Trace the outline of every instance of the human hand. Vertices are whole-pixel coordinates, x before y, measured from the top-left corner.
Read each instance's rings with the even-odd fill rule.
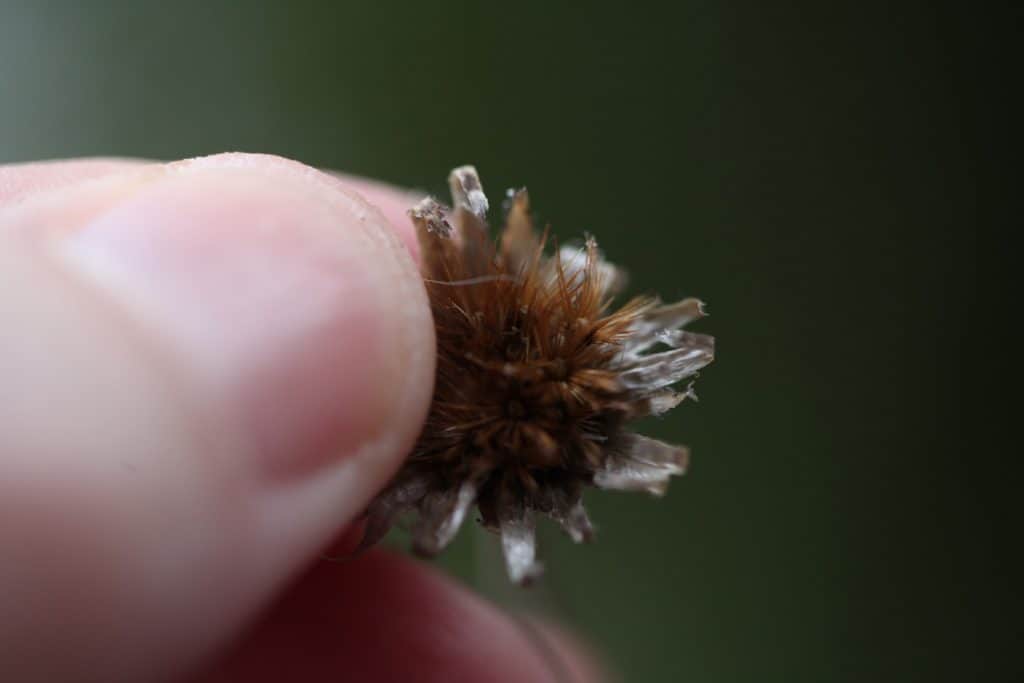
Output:
[[[513,620],[422,564],[378,550],[345,564],[318,561],[396,469],[416,438],[430,400],[434,359],[433,325],[415,263],[416,241],[403,211],[412,201],[400,192],[369,181],[336,178],[276,157],[233,154],[167,164],[120,161],[77,161],[0,167],[0,678],[7,680],[178,680],[555,681],[549,660]],[[596,671],[564,635],[549,634],[572,680],[595,680]]]

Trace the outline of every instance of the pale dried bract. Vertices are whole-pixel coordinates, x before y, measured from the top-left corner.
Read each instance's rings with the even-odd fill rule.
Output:
[[[688,450],[631,433],[624,426],[634,418],[665,413],[693,394],[692,383],[679,393],[672,386],[691,377],[713,360],[713,338],[680,329],[704,315],[702,304],[694,298],[666,305],[652,298],[637,298],[610,312],[611,299],[624,283],[622,272],[604,260],[593,239],[546,254],[545,238],[534,231],[526,190],[508,193],[504,227],[497,245],[490,239],[485,222],[488,202],[473,166],[456,168],[449,177],[454,206],[451,210],[428,198],[410,211],[421,244],[424,276],[437,331],[437,372],[432,407],[416,446],[393,482],[369,505],[364,546],[377,542],[401,513],[413,512],[413,548],[422,555],[434,555],[448,544],[475,505],[483,525],[499,533],[510,579],[525,584],[542,571],[535,554],[535,525],[538,514],[552,518],[577,542],[589,540],[594,533],[581,499],[586,486],[663,495],[670,477],[686,471]]]

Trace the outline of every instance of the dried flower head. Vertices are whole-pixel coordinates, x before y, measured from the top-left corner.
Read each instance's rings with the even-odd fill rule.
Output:
[[[704,314],[696,298],[664,306],[656,299],[638,298],[609,313],[611,298],[624,282],[621,271],[604,261],[592,237],[579,247],[566,246],[547,257],[544,237],[534,233],[526,191],[509,192],[505,225],[498,245],[489,238],[485,221],[488,204],[474,167],[455,168],[449,178],[455,209],[448,209],[428,198],[410,211],[421,244],[424,274],[436,327],[438,352],[435,390],[429,416],[413,452],[391,484],[369,505],[365,546],[378,540],[401,512],[416,512],[412,533],[414,550],[430,557],[450,543],[472,505],[477,504],[483,525],[500,534],[510,579],[521,584],[541,573],[535,557],[535,517],[538,512],[554,519],[576,542],[589,540],[594,532],[581,501],[584,486],[664,494],[670,477],[685,472],[689,451],[626,431],[626,422],[637,417],[662,414],[694,394],[690,385],[679,394],[670,387],[713,361],[713,338],[679,329]]]

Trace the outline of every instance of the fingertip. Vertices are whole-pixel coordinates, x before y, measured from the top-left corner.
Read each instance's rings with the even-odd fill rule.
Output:
[[[117,679],[191,660],[232,633],[324,547],[339,527],[356,517],[407,455],[427,411],[433,380],[433,324],[418,270],[379,211],[335,180],[295,162],[233,155],[166,166],[153,165],[36,195],[0,213],[0,260],[18,267],[0,268],[5,380],[0,396],[15,399],[20,419],[0,433],[0,450],[20,457],[0,475],[0,494],[17,488],[18,523],[5,528],[10,563],[33,583],[11,606],[15,613],[38,616],[33,639],[70,658],[22,663],[65,674],[73,661],[90,662],[89,676]],[[61,554],[68,546],[90,560],[88,576]],[[41,529],[47,534],[46,543],[16,543]],[[70,500],[76,524],[58,523]],[[81,595],[79,603],[53,596]]]
[[[239,376],[263,379],[236,392],[253,397],[253,434],[286,422],[290,412],[309,417],[319,409],[326,412],[316,419],[335,424],[334,434],[361,440],[367,428],[383,436],[405,435],[416,428],[395,429],[395,420],[417,424],[426,411],[433,374],[433,327],[415,260],[415,239],[403,208],[406,195],[383,184],[349,177],[343,180],[292,160],[265,154],[226,153],[163,164],[113,159],[86,159],[0,167],[0,189],[17,198],[0,217],[8,235],[55,246],[60,258],[113,293],[139,317],[162,328],[156,333],[188,346],[189,361],[205,362],[201,375],[214,376],[244,349],[266,351],[267,340],[289,337],[307,342],[292,349],[290,369],[249,356]],[[302,465],[294,447],[283,464]],[[297,332],[293,323],[305,314],[305,332]],[[301,423],[292,433],[314,432]],[[307,388],[305,401],[291,387]],[[337,452],[354,450],[337,443]]]
[[[275,155],[230,152],[166,163],[151,160],[113,157],[94,157],[0,164],[0,210],[38,195],[56,191],[89,181],[120,174],[132,173],[144,167],[159,167],[178,168],[210,166],[290,169],[294,173],[315,175],[317,171],[297,161]],[[323,178],[361,196],[384,217],[416,263],[418,261],[419,249],[414,229],[405,212],[422,198],[422,194],[380,181],[335,171],[326,171]]]
[[[383,182],[334,171],[320,171],[294,160],[275,155],[229,152],[174,162],[172,168],[198,168],[207,167],[230,168],[244,168],[289,173],[320,184],[327,184],[339,191],[356,195],[383,218],[412,257],[414,262],[418,262],[419,249],[413,226],[405,212],[421,198],[419,194]]]
[[[414,680],[426,683],[460,680],[496,683],[542,682],[563,683],[566,670],[577,677],[568,680],[578,683],[601,680],[597,669],[583,665],[583,658],[568,654],[571,643],[566,637],[557,641],[559,656],[571,657],[561,669],[521,623],[427,565],[383,550],[374,550],[347,563],[319,563],[297,582],[235,646],[217,658],[198,680],[207,681],[321,680],[329,677],[350,680]]]
[[[358,445],[397,432],[407,437],[421,410],[402,408],[411,396],[424,405],[423,385],[430,385],[427,347],[432,339],[424,293],[414,266],[398,246],[384,218],[362,198],[318,171],[293,161],[265,155],[225,154],[169,164],[166,173],[65,234],[59,245],[60,255],[174,345],[222,405],[237,411],[252,439],[284,471],[301,471],[316,458],[357,451]]]
[[[331,175],[361,195],[370,203],[377,207],[394,228],[397,235],[415,262],[419,262],[419,246],[413,224],[408,215],[407,211],[424,197],[423,193],[412,191],[382,182],[332,171]]]

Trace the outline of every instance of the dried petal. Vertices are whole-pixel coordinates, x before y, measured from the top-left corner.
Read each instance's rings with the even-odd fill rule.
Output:
[[[657,335],[657,341],[672,348],[681,348],[685,347],[694,348],[700,348],[713,352],[714,348],[714,340],[711,336],[702,334],[694,333],[682,330],[665,330]]]
[[[603,259],[603,255],[596,248],[596,244],[589,240],[587,244],[582,247],[578,245],[564,245],[559,249],[558,256],[567,281],[571,283],[581,283],[592,263],[593,271],[592,277],[597,278],[597,291],[601,297],[613,295],[621,291],[628,280],[624,271]],[[592,245],[594,252],[589,254],[587,247]]]
[[[641,314],[631,327],[629,336],[624,343],[623,354],[628,357],[633,357],[662,341],[661,336],[664,332],[682,327],[706,315],[703,302],[695,298],[688,298],[674,304],[652,307]]]
[[[668,391],[653,395],[643,404],[644,410],[638,415],[651,415],[655,416],[663,414],[674,408],[688,397],[689,393],[680,393]]]
[[[689,458],[689,452],[687,448],[668,444],[642,435],[632,434],[628,440],[629,446],[627,457],[637,462],[668,469],[672,474],[683,474],[688,464]]]
[[[659,497],[665,494],[672,473],[662,468],[653,467],[628,461],[610,462],[608,468],[597,473],[594,478],[594,483],[598,488],[628,491],[642,491]]]
[[[533,227],[533,223],[529,213],[529,200],[527,192],[524,188],[517,191],[510,191],[510,202],[506,220],[506,225],[501,236],[501,253],[507,265],[508,272],[516,274],[526,269],[532,263],[536,256],[540,245]]]
[[[685,471],[688,460],[688,452],[686,448],[672,446],[656,440],[634,434],[629,441],[628,452],[622,456],[609,460],[605,469],[594,475],[594,484],[601,488],[629,491],[645,491],[653,495],[660,496],[664,494],[671,476],[681,474]]]
[[[694,374],[713,361],[713,349],[699,348],[683,348],[642,357],[619,374],[619,382],[626,388],[645,393],[656,391],[664,388]]]
[[[426,272],[445,272],[447,264],[451,262],[460,249],[458,238],[444,208],[431,198],[427,196],[408,212],[416,229],[421,251],[421,258]]]
[[[503,551],[509,576],[514,583],[525,584],[539,577],[543,570],[541,565],[535,561],[536,548],[535,525],[532,512],[522,507],[514,507],[515,503],[507,503],[499,512],[499,524]]]
[[[672,304],[659,306],[648,311],[641,318],[641,323],[654,329],[674,329],[685,326],[691,322],[707,315],[704,309],[704,303],[697,298],[688,298]]]
[[[418,503],[426,495],[433,485],[432,477],[414,476],[392,484],[372,502],[367,510],[366,520],[362,538],[356,551],[361,551],[379,542],[391,528],[396,517],[403,511]]]
[[[489,204],[474,166],[470,165],[465,165],[452,170],[449,176],[449,183],[455,208],[464,208],[468,210],[482,222],[485,221]]]
[[[592,541],[594,531],[592,524],[586,512],[581,499],[577,499],[571,506],[566,509],[552,511],[552,515],[562,528],[570,537],[576,543]]]
[[[470,506],[475,500],[477,491],[475,481],[465,480],[458,489],[440,493],[429,494],[420,505],[420,517],[414,533],[414,550],[419,554],[432,557],[449,544],[460,527]]]

